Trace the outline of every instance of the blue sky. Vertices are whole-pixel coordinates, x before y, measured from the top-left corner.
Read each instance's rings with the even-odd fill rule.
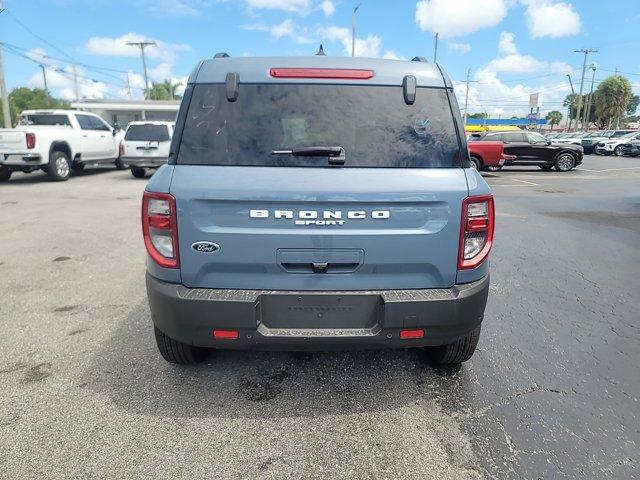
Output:
[[[232,55],[302,55],[315,53],[321,41],[329,55],[348,55],[350,48],[351,13],[356,3],[362,3],[357,15],[357,55],[409,59],[417,55],[432,59],[435,31],[441,38],[438,59],[455,81],[460,102],[464,101],[464,79],[468,69],[474,82],[470,89],[471,111],[486,111],[493,116],[527,112],[528,94],[540,91],[542,111],[561,107],[562,100],[570,90],[566,74],[570,74],[578,89],[583,56],[573,51],[585,47],[599,47],[599,51],[588,59],[596,65],[595,85],[617,69],[629,78],[637,94],[640,90],[640,42],[637,27],[640,23],[640,3],[636,0],[618,0],[606,3],[590,0],[424,0],[418,1],[344,0],[4,0],[6,11],[0,14],[0,40],[8,45],[3,52],[8,88],[20,86],[42,87],[42,74],[38,62],[45,65],[50,90],[55,95],[71,99],[74,95],[71,63],[76,62],[81,97],[128,98],[127,77],[132,88],[132,98],[140,98],[144,83],[139,52],[126,45],[126,41],[153,40],[159,45],[148,50],[149,69],[152,80],[170,79],[182,83],[198,60],[223,50]]]

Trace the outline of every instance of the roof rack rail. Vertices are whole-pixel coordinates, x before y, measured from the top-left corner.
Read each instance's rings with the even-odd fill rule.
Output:
[[[413,58],[412,61],[428,63],[427,59],[425,57],[419,56],[417,56]]]
[[[213,58],[226,58],[231,57],[225,52],[219,52],[215,54]]]

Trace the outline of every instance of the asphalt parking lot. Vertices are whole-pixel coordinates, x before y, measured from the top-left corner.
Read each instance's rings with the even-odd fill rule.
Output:
[[[419,351],[386,351],[311,353],[215,352],[203,366],[184,368],[166,364],[155,349],[144,285],[144,253],[139,224],[139,203],[146,181],[134,179],[127,171],[89,170],[64,183],[51,183],[43,173],[17,174],[0,188],[0,383],[0,478],[388,478],[411,479],[512,478],[639,478],[640,365],[640,158],[587,157],[580,169],[564,174],[533,169],[507,170],[486,176],[494,188],[497,212],[496,242],[492,256],[492,287],[479,349],[472,360],[458,369],[433,368]]]

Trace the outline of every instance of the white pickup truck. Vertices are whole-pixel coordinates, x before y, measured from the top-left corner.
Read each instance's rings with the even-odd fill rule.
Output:
[[[123,135],[98,116],[84,111],[64,110],[28,110],[21,113],[17,126],[12,129],[0,129],[0,181],[8,181],[13,171],[21,171],[27,173],[40,169],[46,171],[52,180],[63,181],[69,178],[72,170],[81,170],[86,166],[114,163],[119,167],[119,145]]]

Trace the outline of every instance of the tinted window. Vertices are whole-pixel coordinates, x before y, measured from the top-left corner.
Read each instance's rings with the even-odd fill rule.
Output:
[[[506,143],[522,142],[526,141],[523,133],[519,133],[515,132],[514,133],[508,132],[502,134],[502,141]]]
[[[76,118],[82,130],[94,130],[107,131],[111,129],[103,122],[99,119],[91,115],[87,115],[77,114]]]
[[[625,135],[630,132],[628,131],[615,131],[612,136],[613,138],[620,137]]]
[[[294,156],[287,154],[273,155],[272,151],[317,146],[339,146],[345,149],[345,167],[454,167],[460,149],[452,113],[446,93],[443,89],[419,88],[413,105],[405,105],[402,87],[388,86],[317,85],[267,85],[241,84],[238,98],[234,103],[227,100],[224,85],[195,85],[182,137],[177,164],[188,164],[267,166],[327,166],[327,159],[322,157]]]
[[[26,116],[26,125],[48,125],[52,126],[59,125],[63,125],[70,126],[70,122],[67,115],[41,114],[30,114]]]
[[[125,140],[132,141],[150,141],[161,142],[170,140],[168,129],[166,125],[159,125],[149,124],[141,125],[138,124],[129,126],[125,135]]]
[[[532,144],[541,143],[547,143],[547,138],[539,134],[535,133],[527,132],[526,135],[528,142]]]

